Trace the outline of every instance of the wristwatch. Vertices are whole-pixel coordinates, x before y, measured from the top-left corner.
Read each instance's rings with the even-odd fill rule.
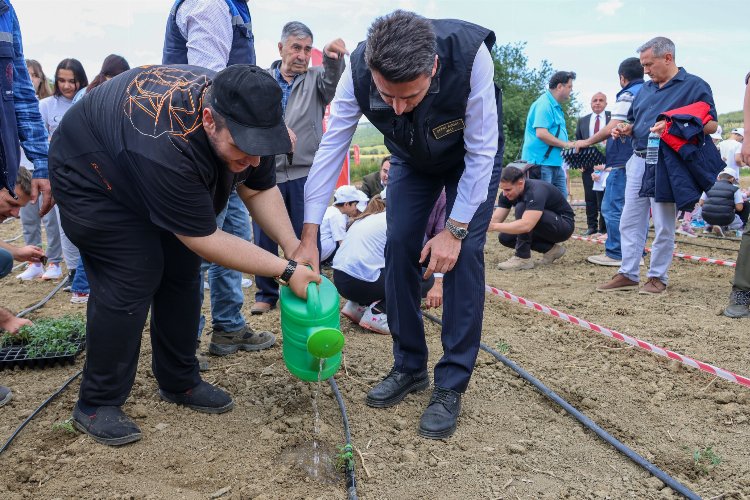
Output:
[[[465,228],[457,226],[452,223],[450,219],[447,219],[445,226],[449,231],[456,239],[461,240],[465,239],[468,235],[468,230]]]
[[[293,260],[289,260],[285,269],[281,275],[273,278],[278,284],[284,286],[288,286],[291,278],[297,266],[297,262]]]

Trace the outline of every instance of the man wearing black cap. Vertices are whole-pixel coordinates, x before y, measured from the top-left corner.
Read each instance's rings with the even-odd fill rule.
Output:
[[[285,210],[275,182],[273,155],[287,152],[292,148],[281,114],[281,92],[271,75],[252,65],[234,65],[218,73],[194,66],[144,66],[122,74],[74,105],[57,131],[50,146],[50,177],[59,203],[63,228],[84,256],[92,290],[88,306],[87,358],[73,420],[75,426],[103,444],[122,445],[141,438],[139,427],[120,410],[134,383],[143,325],[151,308],[150,335],[153,353],[152,367],[161,398],[205,413],[222,413],[234,407],[231,396],[200,379],[195,353],[195,338],[200,312],[200,258],[245,272],[277,277],[303,297],[307,284],[320,278],[309,269],[265,252],[248,242],[217,229],[216,213],[223,209],[234,186],[253,217],[288,255],[298,244]]]

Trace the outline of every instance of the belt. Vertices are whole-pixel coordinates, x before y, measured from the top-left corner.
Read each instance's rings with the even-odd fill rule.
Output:
[[[639,150],[634,150],[633,153],[638,157],[644,159],[646,158],[646,150],[642,150],[638,151]]]

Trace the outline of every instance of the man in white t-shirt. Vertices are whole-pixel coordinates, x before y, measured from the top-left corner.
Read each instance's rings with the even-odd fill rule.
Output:
[[[735,174],[735,179],[739,179],[740,175],[740,167],[743,166],[741,159],[739,156],[740,151],[744,137],[744,128],[733,128],[729,139],[720,142],[718,146],[722,159],[728,167],[732,168]]]
[[[350,185],[342,185],[334,192],[334,205],[327,208],[320,227],[321,253],[321,262],[325,262],[330,261],[346,233],[349,217],[353,217],[364,211],[367,205],[368,198],[363,192]]]

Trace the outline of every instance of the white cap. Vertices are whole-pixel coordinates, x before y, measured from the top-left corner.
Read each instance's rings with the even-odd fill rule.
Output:
[[[718,174],[719,176],[724,175],[728,175],[732,177],[732,178],[736,178],[736,172],[733,168],[729,167],[726,167]]]
[[[732,129],[731,133],[740,135],[741,136],[744,138],[744,128],[740,127],[741,128],[736,128]]]
[[[719,125],[717,125],[717,129],[714,133],[710,134],[710,137],[713,139],[721,140],[722,138],[722,127]]]
[[[334,192],[334,204],[337,204],[351,202],[357,202],[357,207],[359,211],[364,211],[367,205],[368,197],[362,191],[351,185],[342,185]]]

